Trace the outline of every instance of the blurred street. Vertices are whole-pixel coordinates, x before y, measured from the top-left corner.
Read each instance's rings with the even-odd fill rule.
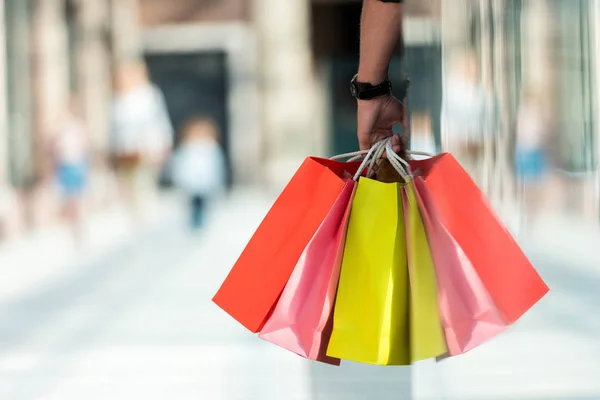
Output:
[[[279,192],[307,156],[327,157],[357,150],[357,104],[348,87],[359,65],[359,29],[364,0],[0,0],[0,369],[0,400],[389,400],[600,400],[600,223],[600,0],[405,0],[402,6],[402,39],[391,55],[388,77],[396,90],[409,77],[406,113],[410,150],[432,154],[450,151],[472,177],[552,290],[505,334],[463,356],[441,362],[422,362],[410,368],[384,367],[346,363],[339,367],[310,362],[255,337],[210,301]]]
[[[13,400],[38,399],[112,399],[123,398],[158,399],[303,399],[320,398],[329,399],[368,398],[370,393],[382,393],[383,398],[395,398],[403,391],[407,397],[410,391],[408,370],[390,369],[384,370],[363,366],[351,368],[316,367],[294,355],[261,341],[241,328],[209,300],[267,209],[272,199],[258,193],[239,193],[217,211],[206,232],[189,236],[175,199],[170,199],[160,208],[170,207],[174,212],[131,239],[124,233],[121,244],[108,246],[105,253],[81,260],[57,277],[46,271],[46,279],[37,275],[21,276],[20,295],[5,295],[0,303],[0,346],[2,353],[0,364],[0,398]],[[25,291],[28,277],[34,285],[44,280],[45,287]]]
[[[211,303],[211,297],[273,200],[272,196],[260,191],[240,190],[214,210],[206,230],[196,234],[187,233],[178,197],[164,197],[160,206],[163,215],[139,231],[130,231],[122,220],[119,239],[100,241],[103,229],[97,228],[89,235],[94,249],[63,258],[62,274],[42,269],[20,274],[20,291],[4,292],[0,302],[0,398],[10,400],[130,399],[222,399],[226,400],[281,399],[495,399],[600,399],[600,317],[596,311],[600,301],[598,260],[581,250],[593,243],[592,232],[570,230],[559,220],[548,219],[539,240],[526,246],[537,266],[553,291],[505,335],[463,357],[437,364],[426,362],[415,367],[412,377],[409,368],[383,368],[346,363],[339,368],[309,362],[256,338]],[[120,221],[116,211],[112,219],[98,218],[93,224],[115,227]],[[44,251],[21,244],[22,253]],[[32,237],[30,246],[39,246]]]

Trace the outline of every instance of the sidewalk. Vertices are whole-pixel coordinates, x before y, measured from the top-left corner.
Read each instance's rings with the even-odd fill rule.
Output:
[[[69,227],[63,223],[39,229],[0,243],[0,264],[2,268],[2,280],[8,284],[0,285],[0,302],[31,292],[48,283],[65,277],[76,268],[81,267],[81,263],[107,251],[132,239],[137,233],[131,217],[122,205],[117,205],[91,214],[86,217],[84,238],[81,247],[77,247]],[[171,203],[175,200],[172,195],[163,195],[156,206],[162,212],[146,212],[150,216],[142,228],[147,229],[171,217],[175,207],[162,207],[166,203]]]
[[[140,258],[122,259],[110,269],[123,274],[115,286],[138,300],[126,307],[119,296],[114,300],[113,285],[105,291],[82,291],[94,297],[79,305],[73,304],[75,316],[88,315],[90,304],[106,304],[106,315],[114,316],[114,304],[128,315],[117,315],[115,325],[106,324],[103,330],[125,332],[134,351],[128,371],[136,371],[138,381],[128,382],[122,376],[112,375],[114,363],[123,359],[123,348],[114,347],[112,352],[97,344],[90,359],[86,352],[78,353],[80,366],[90,380],[103,380],[97,368],[105,368],[105,374],[124,387],[156,387],[143,382],[152,373],[164,378],[163,364],[144,362],[156,355],[143,346],[152,335],[179,332],[168,351],[161,350],[159,360],[170,360],[168,370],[181,371],[192,366],[201,372],[206,382],[196,382],[195,374],[188,385],[205,385],[236,394],[218,398],[289,398],[293,391],[300,398],[324,399],[409,398],[424,400],[600,399],[600,313],[596,310],[600,300],[600,254],[594,251],[600,242],[600,232],[591,225],[579,224],[560,216],[546,215],[533,236],[522,239],[522,245],[551,289],[550,293],[508,332],[466,355],[439,363],[421,363],[411,368],[383,368],[347,363],[338,369],[313,363],[258,340],[209,301],[276,196],[260,190],[239,190],[220,206],[207,233],[180,243],[168,232],[142,249]],[[3,280],[11,287],[0,287],[0,301],[33,292],[50,280],[69,280],[69,274],[88,265],[83,260],[139,237],[132,229],[126,213],[120,207],[92,216],[89,223],[89,246],[81,253],[74,252],[66,227],[37,232],[26,239],[0,245],[0,263],[3,267]],[[182,211],[173,198],[165,198],[153,224],[166,225]],[[165,256],[143,250],[163,244],[168,250]],[[172,372],[173,386],[183,390],[180,373]],[[153,293],[129,291],[137,285],[156,289]],[[66,343],[71,343],[70,335],[54,334]],[[69,324],[52,322],[53,329],[62,329]],[[65,388],[73,381],[71,375],[66,375]],[[128,332],[129,324],[135,324],[135,334]],[[509,210],[500,214],[509,220]],[[60,311],[61,319],[71,315]],[[106,362],[98,367],[98,359]]]

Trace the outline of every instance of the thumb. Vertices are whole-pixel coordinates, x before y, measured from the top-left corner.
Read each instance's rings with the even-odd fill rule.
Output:
[[[374,121],[375,117],[371,111],[367,113],[359,113],[358,123],[357,130],[357,136],[359,143],[360,150],[367,150],[371,148],[372,142],[372,133],[374,125]]]
[[[358,132],[358,136],[359,146],[360,150],[369,150],[371,146],[371,143],[370,132],[363,130],[359,130]]]

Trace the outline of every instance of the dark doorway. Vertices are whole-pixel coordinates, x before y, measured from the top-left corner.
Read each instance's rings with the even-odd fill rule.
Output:
[[[186,53],[152,54],[145,56],[151,79],[163,92],[169,113],[175,132],[175,144],[179,142],[182,128],[186,121],[195,116],[200,116],[212,118],[220,129],[221,141],[227,158],[228,174],[228,181],[231,185],[231,179],[229,153],[229,132],[227,106],[227,100],[228,86],[226,56],[223,52],[210,52],[206,53]]]

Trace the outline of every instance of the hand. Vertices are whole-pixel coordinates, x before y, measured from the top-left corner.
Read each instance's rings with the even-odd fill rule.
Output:
[[[361,150],[367,150],[375,143],[387,137],[393,137],[392,145],[394,152],[403,155],[407,147],[407,121],[406,110],[404,104],[391,95],[378,97],[370,100],[358,100],[358,139]],[[392,129],[393,125],[400,122],[404,129],[404,134],[402,137],[393,134]]]

